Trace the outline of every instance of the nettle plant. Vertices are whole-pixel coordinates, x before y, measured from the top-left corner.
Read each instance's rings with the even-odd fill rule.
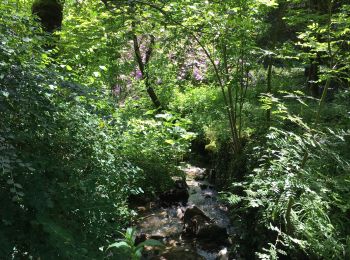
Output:
[[[126,232],[120,234],[124,237],[119,241],[112,244],[107,247],[107,251],[112,251],[112,256],[113,255],[115,255],[119,258],[116,259],[123,259],[138,260],[142,258],[142,254],[144,250],[145,247],[151,247],[154,249],[162,249],[164,248],[164,244],[157,240],[152,239],[148,239],[138,244],[135,244],[136,237],[137,233],[135,228],[131,227],[127,228]],[[114,249],[115,253],[113,253]]]

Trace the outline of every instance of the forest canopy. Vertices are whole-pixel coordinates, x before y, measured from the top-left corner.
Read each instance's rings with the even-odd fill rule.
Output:
[[[182,167],[188,162],[205,163],[210,170],[210,182],[219,193],[218,200],[227,208],[233,232],[230,236],[227,259],[350,259],[350,3],[346,0],[103,0],[2,0],[0,7],[0,259],[148,259],[142,252],[146,245],[156,247],[161,243],[151,239],[138,244],[133,226],[141,219],[139,202],[158,203],[186,177]]]

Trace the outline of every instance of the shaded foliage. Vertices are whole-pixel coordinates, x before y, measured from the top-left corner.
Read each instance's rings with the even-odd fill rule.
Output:
[[[124,257],[139,259],[144,245],[138,247],[133,244],[135,231],[128,228],[119,242],[112,244],[138,216],[129,204],[130,198],[137,196],[153,197],[172,186],[175,179],[184,174],[178,169],[190,152],[190,142],[195,140],[213,168],[211,177],[222,190],[237,230],[232,251],[247,258],[276,259],[280,257],[320,259],[343,259],[349,257],[349,193],[349,126],[349,38],[350,8],[347,1],[261,0],[200,1],[94,1],[52,0],[16,1],[8,0],[0,4],[0,226],[0,258],[12,259],[23,258],[101,259],[112,250],[104,250],[111,244],[122,251]]]

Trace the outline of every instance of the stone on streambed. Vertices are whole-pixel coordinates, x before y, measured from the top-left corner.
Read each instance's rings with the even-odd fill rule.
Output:
[[[176,248],[172,248],[158,256],[151,258],[153,260],[206,260],[201,256],[197,253],[197,252],[192,249],[179,247],[174,247]]]
[[[208,184],[202,183],[200,185],[201,190],[204,190],[208,188]]]
[[[224,248],[220,250],[216,259],[217,260],[229,260],[229,253],[227,249],[228,248]]]
[[[183,235],[189,237],[193,237],[197,239],[197,241],[202,243],[207,244],[214,248],[220,245],[228,243],[228,234],[226,228],[218,226],[217,224],[213,223],[213,220],[208,217],[202,210],[195,206],[189,208],[185,211],[183,219],[184,223],[183,231]]]
[[[183,210],[181,208],[177,208],[176,214],[177,218],[181,220],[182,218],[183,220],[184,215]]]
[[[143,194],[139,194],[137,195],[131,194],[128,199],[128,203],[130,207],[135,208],[140,207],[144,207],[150,203],[151,202],[151,198],[148,197]]]
[[[188,201],[189,195],[188,188],[187,184],[185,180],[176,180],[175,183],[174,188],[171,189],[160,194],[159,197],[161,205],[168,206],[173,205],[179,203],[183,203],[181,204],[186,205]]]
[[[197,236],[199,230],[206,225],[208,225],[211,223],[211,219],[207,216],[206,216],[204,212],[196,206],[192,206],[192,207],[186,209],[183,219],[184,224],[182,233],[186,236],[190,236],[195,237]]]
[[[194,205],[194,206],[187,208],[184,214],[184,225],[189,225],[191,224],[193,219],[195,218],[203,220],[201,221],[204,222],[211,222],[211,220],[201,209]]]
[[[198,240],[204,242],[208,242],[218,244],[224,244],[228,243],[228,236],[226,228],[218,226],[217,224],[211,223],[212,224],[205,225],[201,227],[198,231],[196,236]]]
[[[215,185],[216,181],[216,173],[215,169],[210,169],[209,173],[208,180],[210,183],[214,183]]]
[[[199,181],[199,186],[201,190],[214,189],[214,186],[209,183],[206,181],[201,181],[200,183]]]
[[[207,178],[206,173],[206,171],[202,171],[204,172],[199,173],[194,176],[194,180],[197,181],[203,181]]]

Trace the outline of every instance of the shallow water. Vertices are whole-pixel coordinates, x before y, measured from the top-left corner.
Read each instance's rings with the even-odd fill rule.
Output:
[[[151,207],[146,211],[141,214],[137,226],[139,233],[148,234],[149,237],[163,238],[163,241],[166,245],[167,251],[176,248],[185,248],[186,250],[189,248],[207,260],[213,260],[217,259],[218,254],[221,249],[225,250],[224,246],[211,250],[204,249],[194,240],[185,239],[180,236],[183,228],[183,222],[180,218],[185,209],[194,205],[198,207],[220,227],[225,227],[229,234],[233,232],[228,215],[227,209],[223,204],[218,201],[218,193],[214,190],[212,185],[205,180],[199,181],[195,180],[196,176],[201,176],[205,173],[205,169],[189,165],[182,169],[186,174],[186,182],[189,188],[189,199],[186,207],[179,206],[175,206],[164,208]],[[146,257],[143,259],[151,259]]]

